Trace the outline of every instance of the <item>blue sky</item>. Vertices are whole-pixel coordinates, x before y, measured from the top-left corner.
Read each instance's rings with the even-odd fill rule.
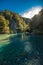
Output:
[[[7,10],[7,9],[19,13],[25,12],[26,10],[31,9],[32,7],[34,7],[34,6],[42,6],[43,2],[41,2],[41,0],[0,0],[0,10]],[[43,0],[42,1],[43,1]]]

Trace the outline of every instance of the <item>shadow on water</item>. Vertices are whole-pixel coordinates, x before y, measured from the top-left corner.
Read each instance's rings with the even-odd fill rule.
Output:
[[[24,34],[22,35],[13,36],[9,37],[9,44],[4,47],[2,51],[1,53],[0,51],[0,65],[43,65],[43,36],[41,35],[28,35],[28,36]]]

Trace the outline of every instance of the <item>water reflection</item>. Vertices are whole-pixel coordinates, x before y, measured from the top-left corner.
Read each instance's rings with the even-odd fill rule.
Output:
[[[31,53],[32,51],[32,44],[29,42],[25,42],[24,45],[24,51]]]
[[[23,35],[11,36],[9,38],[9,44],[5,45],[2,51],[1,53],[0,51],[0,65],[43,65],[43,61],[42,63],[43,57],[43,36],[41,35],[29,35],[21,34]],[[7,42],[6,41],[6,43],[7,43]]]

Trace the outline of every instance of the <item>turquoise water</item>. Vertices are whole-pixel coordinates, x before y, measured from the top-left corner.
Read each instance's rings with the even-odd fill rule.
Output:
[[[43,35],[31,35],[19,34],[21,35],[18,35],[14,36],[16,35],[10,36],[6,39],[0,41],[0,65],[43,65]]]

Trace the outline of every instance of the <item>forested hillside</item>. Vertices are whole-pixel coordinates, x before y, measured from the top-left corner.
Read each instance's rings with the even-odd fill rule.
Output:
[[[21,16],[17,14],[7,10],[3,11],[0,11],[0,33],[17,33],[26,31],[28,28],[28,26]]]

